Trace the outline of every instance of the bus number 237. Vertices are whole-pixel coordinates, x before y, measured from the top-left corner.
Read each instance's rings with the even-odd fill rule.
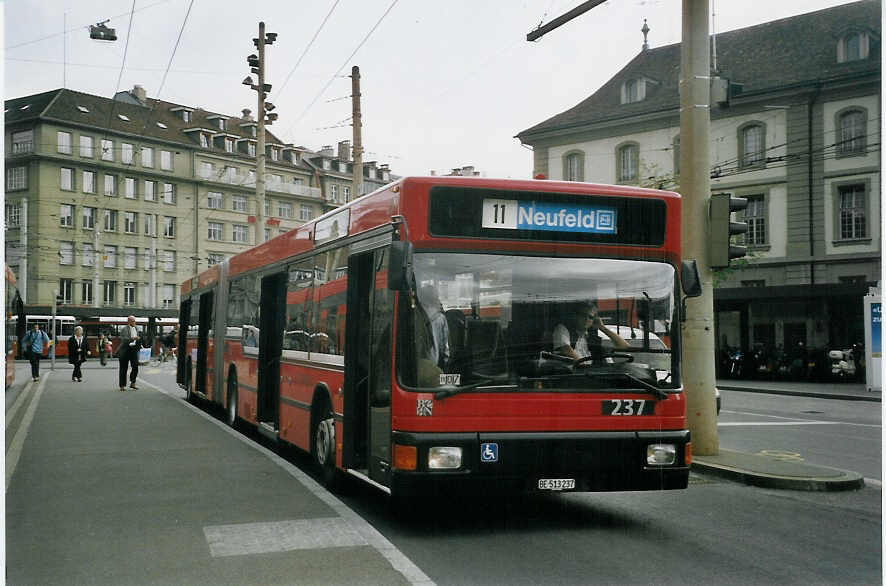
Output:
[[[645,400],[619,399],[603,401],[603,414],[606,415],[620,416],[649,415],[654,412],[654,402]]]

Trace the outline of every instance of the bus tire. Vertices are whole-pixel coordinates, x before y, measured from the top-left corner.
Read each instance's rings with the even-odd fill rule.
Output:
[[[338,472],[336,468],[335,434],[334,415],[327,399],[323,398],[320,407],[316,412],[312,429],[312,455],[318,469],[322,483],[329,489],[337,488]]]
[[[236,373],[232,371],[228,378],[225,417],[227,425],[232,428],[237,429],[239,425],[238,406],[238,387],[236,377]]]

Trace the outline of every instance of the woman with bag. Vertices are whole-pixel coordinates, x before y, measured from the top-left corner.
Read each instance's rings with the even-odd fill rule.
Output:
[[[111,347],[110,342],[106,335],[102,332],[98,345],[98,349],[100,360],[101,365],[105,366],[108,358],[111,354]]]
[[[72,381],[77,382],[82,382],[82,376],[81,365],[86,361],[87,356],[91,354],[88,348],[88,340],[83,334],[83,328],[80,326],[75,326],[74,335],[69,338],[68,343],[68,362],[74,366],[72,377]]]

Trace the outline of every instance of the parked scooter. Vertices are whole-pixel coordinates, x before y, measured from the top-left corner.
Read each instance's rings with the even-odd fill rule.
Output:
[[[853,348],[845,350],[831,350],[828,354],[831,365],[831,377],[841,380],[847,380],[855,378],[857,366]]]

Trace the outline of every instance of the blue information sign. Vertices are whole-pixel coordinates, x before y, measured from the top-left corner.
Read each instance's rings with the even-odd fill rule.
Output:
[[[882,352],[881,327],[881,303],[871,303],[871,352],[873,357],[880,357]]]
[[[482,225],[487,228],[499,228],[521,230],[541,230],[546,231],[592,233],[615,235],[617,231],[617,210],[613,207],[495,199],[484,199]]]

